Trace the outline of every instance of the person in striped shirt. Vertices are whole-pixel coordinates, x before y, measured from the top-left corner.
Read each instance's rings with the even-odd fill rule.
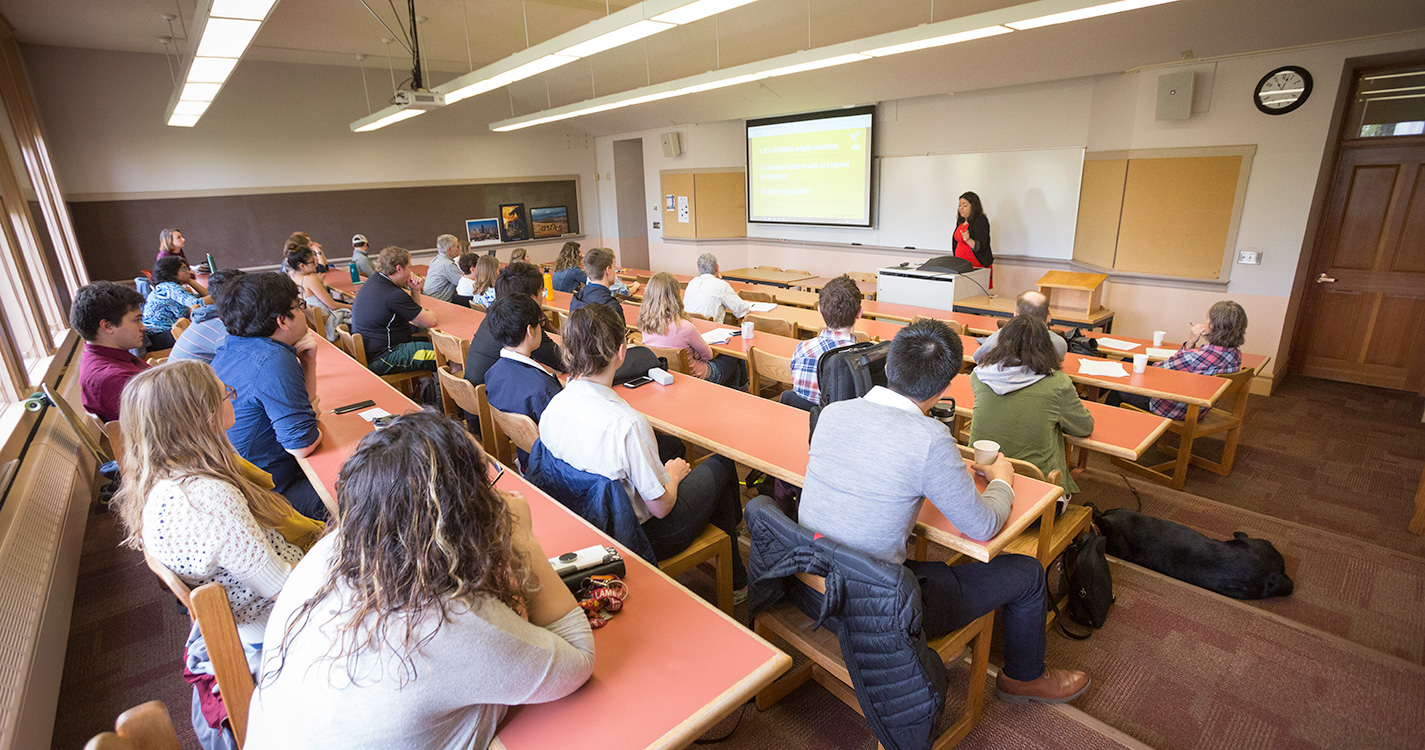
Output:
[[[817,378],[817,363],[821,355],[835,348],[855,343],[854,325],[861,313],[861,293],[856,284],[846,274],[829,281],[820,291],[817,308],[826,326],[816,338],[798,344],[791,360],[793,384],[792,396],[785,396],[782,402],[808,410],[819,402],[820,394]]]

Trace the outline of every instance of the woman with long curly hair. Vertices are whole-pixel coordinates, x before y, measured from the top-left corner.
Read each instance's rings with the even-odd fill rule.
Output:
[[[256,749],[307,745],[319,738],[322,745],[379,748],[485,748],[509,705],[554,701],[576,690],[591,675],[594,658],[592,632],[583,612],[553,570],[532,533],[529,508],[522,498],[495,490],[488,477],[486,457],[460,424],[432,412],[417,412],[396,418],[387,428],[367,435],[342,467],[337,484],[339,519],[293,574],[269,622],[263,661],[248,726],[247,747]]]
[[[555,291],[572,293],[577,292],[587,281],[587,277],[582,267],[583,255],[578,242],[568,241],[563,246],[555,262],[552,274]]]

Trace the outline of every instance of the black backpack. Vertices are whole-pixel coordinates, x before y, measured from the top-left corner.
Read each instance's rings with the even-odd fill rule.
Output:
[[[1067,596],[1067,614],[1068,618],[1079,624],[1097,629],[1103,626],[1110,608],[1114,602],[1111,573],[1106,558],[1106,538],[1092,525],[1069,545],[1063,555],[1064,569],[1064,586]],[[1061,617],[1059,621],[1061,631],[1067,636],[1079,640],[1086,639],[1090,634],[1075,634],[1065,627]],[[1051,592],[1048,598],[1057,613],[1057,604]],[[1099,515],[1095,507],[1095,518]]]
[[[891,342],[858,342],[829,350],[819,357],[817,363],[817,381],[820,394],[820,402],[811,408],[810,428],[813,433],[822,408],[832,403],[862,397],[877,385],[885,386],[887,382],[885,368]]]
[[[1100,356],[1098,341],[1084,334],[1081,328],[1075,327],[1063,336],[1068,344],[1068,352],[1079,355],[1096,357]]]

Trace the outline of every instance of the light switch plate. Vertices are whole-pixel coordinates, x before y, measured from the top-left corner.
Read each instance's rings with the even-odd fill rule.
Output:
[[[655,221],[654,223],[653,221],[652,228],[655,229],[659,229],[660,227],[660,222]]]
[[[1261,263],[1262,251],[1255,251],[1243,250],[1239,252],[1237,263],[1247,265],[1258,265]]]

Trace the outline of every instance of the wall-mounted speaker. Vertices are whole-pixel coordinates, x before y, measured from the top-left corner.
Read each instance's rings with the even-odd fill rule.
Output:
[[[664,156],[670,158],[679,156],[682,152],[681,134],[675,131],[662,134],[661,139]]]
[[[1193,71],[1180,71],[1172,73],[1166,73],[1159,76],[1156,109],[1156,120],[1184,120],[1191,117],[1194,75]]]

